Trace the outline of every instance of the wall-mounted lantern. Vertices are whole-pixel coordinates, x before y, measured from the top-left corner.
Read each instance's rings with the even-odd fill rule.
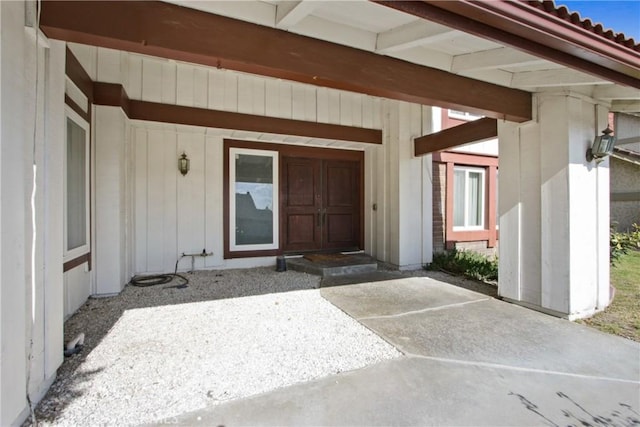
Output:
[[[190,168],[190,161],[187,157],[186,153],[184,151],[178,160],[178,166],[180,173],[184,176],[189,172]]]
[[[586,156],[587,161],[590,162],[594,160],[598,163],[604,160],[604,158],[610,155],[613,151],[616,140],[616,137],[611,135],[614,132],[608,127],[602,131],[603,135],[596,136],[592,145],[591,148],[587,149]]]

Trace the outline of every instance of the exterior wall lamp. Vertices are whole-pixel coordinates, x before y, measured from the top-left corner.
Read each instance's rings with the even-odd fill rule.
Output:
[[[187,156],[185,152],[184,151],[178,160],[178,168],[181,174],[184,176],[189,172],[190,168],[190,161],[187,157]]]
[[[598,163],[604,160],[604,158],[610,155],[613,151],[616,140],[616,137],[611,135],[613,132],[608,125],[606,129],[602,131],[603,135],[596,136],[593,143],[591,147],[587,149],[586,156],[587,161],[590,162],[594,160]]]

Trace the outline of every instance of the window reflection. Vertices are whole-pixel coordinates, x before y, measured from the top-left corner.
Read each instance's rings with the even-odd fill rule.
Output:
[[[236,245],[274,244],[273,218],[274,191],[273,176],[273,157],[265,156],[241,154],[236,154],[235,159],[235,229]]]

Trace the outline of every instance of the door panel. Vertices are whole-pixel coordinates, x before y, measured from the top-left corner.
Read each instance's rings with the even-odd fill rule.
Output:
[[[321,160],[316,159],[289,157],[283,157],[282,167],[281,198],[281,228],[284,232],[282,238],[284,251],[321,250],[321,230],[317,225],[320,209],[321,197],[319,193],[321,174]]]
[[[284,252],[298,252],[324,250],[337,250],[358,249],[360,245],[361,225],[361,161],[330,160],[318,158],[304,158],[284,156],[282,160],[281,189],[281,224],[283,248]]]
[[[360,163],[351,161],[344,161],[326,160],[323,164],[323,175],[325,184],[323,190],[323,210],[326,218],[323,233],[323,249],[355,249],[359,248],[360,212],[360,182],[359,177]]]
[[[289,207],[315,207],[315,187],[316,183],[315,168],[315,162],[311,159],[288,159],[287,179],[288,187],[287,198]]]
[[[287,220],[287,226],[286,230],[287,234],[287,242],[289,246],[296,245],[314,244],[316,237],[316,228],[315,224],[316,216],[315,214],[289,214]]]

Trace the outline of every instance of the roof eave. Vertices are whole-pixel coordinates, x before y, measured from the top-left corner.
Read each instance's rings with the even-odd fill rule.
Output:
[[[615,41],[608,39],[571,22],[563,19],[524,1],[482,1],[460,0],[454,2],[433,0],[413,1],[372,1],[481,37],[524,51],[531,54],[605,79],[621,85],[640,88],[640,52]]]

